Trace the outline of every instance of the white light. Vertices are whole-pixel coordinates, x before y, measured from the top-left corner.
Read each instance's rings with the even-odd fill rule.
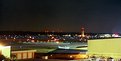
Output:
[[[0,45],[0,50],[4,48],[2,47],[4,46]]]
[[[60,42],[57,41],[56,43],[58,44]]]
[[[119,35],[117,34],[112,34],[112,37],[119,37]]]

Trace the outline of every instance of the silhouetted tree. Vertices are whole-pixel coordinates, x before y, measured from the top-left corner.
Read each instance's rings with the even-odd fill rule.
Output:
[[[0,54],[0,61],[7,59],[6,58],[4,55]]]

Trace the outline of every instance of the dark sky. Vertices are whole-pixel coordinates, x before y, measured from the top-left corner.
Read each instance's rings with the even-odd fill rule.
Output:
[[[55,31],[72,32],[80,32],[82,26],[83,27],[86,29],[86,32],[101,32],[99,33],[106,32],[120,32],[121,34],[121,0],[2,0],[0,6],[1,17],[0,22],[0,31],[37,31],[37,32],[45,30]]]

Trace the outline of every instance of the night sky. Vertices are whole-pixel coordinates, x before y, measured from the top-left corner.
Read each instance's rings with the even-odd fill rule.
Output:
[[[95,33],[99,32],[101,33],[105,32],[108,33],[117,32],[121,33],[121,0],[2,0],[0,6],[0,10],[1,14],[0,18],[0,31],[31,31],[38,32],[46,30],[53,31],[73,32],[79,32],[81,31],[81,27],[84,27],[86,32],[91,32]]]

